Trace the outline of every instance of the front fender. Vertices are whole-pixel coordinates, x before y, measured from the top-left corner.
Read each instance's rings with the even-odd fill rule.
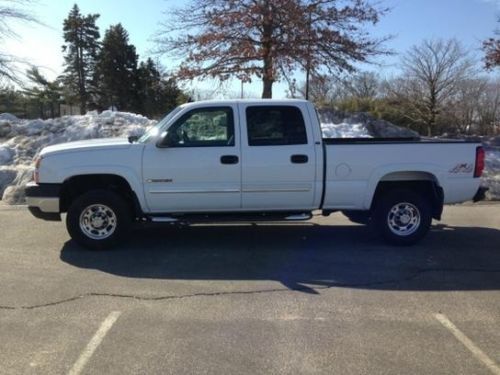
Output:
[[[90,166],[74,168],[75,167],[69,167],[59,171],[58,178],[61,181],[66,181],[75,176],[93,175],[97,175],[101,174],[106,175],[115,175],[120,177],[127,181],[138,200],[143,212],[147,212],[147,204],[144,198],[141,175],[140,177],[133,169],[117,165],[110,165],[108,166]]]

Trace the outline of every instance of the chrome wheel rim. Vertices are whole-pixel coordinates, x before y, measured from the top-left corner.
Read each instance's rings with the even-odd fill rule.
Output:
[[[421,219],[420,212],[416,206],[410,203],[406,202],[398,203],[391,208],[388,214],[387,220],[388,226],[391,232],[399,236],[408,236],[412,234],[417,231],[420,225]]]
[[[117,225],[117,217],[113,210],[107,206],[102,204],[94,204],[85,208],[81,213],[79,222],[81,231],[88,237],[95,240],[102,240],[108,238],[115,232]]]

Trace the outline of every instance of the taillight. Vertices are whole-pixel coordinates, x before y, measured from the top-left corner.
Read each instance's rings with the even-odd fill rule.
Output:
[[[39,170],[42,158],[40,157],[38,157],[35,162],[35,169],[33,173],[33,178],[34,182],[38,184],[39,182]]]
[[[483,147],[480,146],[476,148],[476,157],[475,164],[474,177],[476,178],[481,177],[482,174],[485,166],[485,152]]]

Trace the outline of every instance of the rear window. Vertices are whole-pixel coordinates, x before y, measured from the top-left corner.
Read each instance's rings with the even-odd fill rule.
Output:
[[[303,144],[307,144],[307,137],[305,123],[300,109],[294,106],[251,106],[246,109],[246,114],[248,138],[249,146],[293,145]]]

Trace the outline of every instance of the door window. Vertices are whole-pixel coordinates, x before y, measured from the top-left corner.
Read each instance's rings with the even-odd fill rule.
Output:
[[[307,137],[305,123],[300,109],[294,106],[251,106],[246,109],[246,114],[248,138],[249,146],[295,145],[307,144]]]
[[[215,108],[206,108],[193,110],[184,115],[169,128],[165,141],[169,147],[210,147],[235,146],[234,131],[234,121],[233,112],[230,107],[217,107]]]

